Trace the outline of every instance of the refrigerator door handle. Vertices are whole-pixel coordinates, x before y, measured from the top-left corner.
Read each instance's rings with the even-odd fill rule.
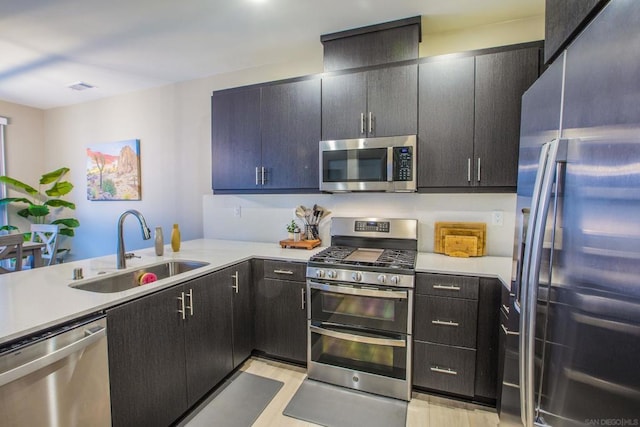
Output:
[[[556,171],[556,162],[558,158],[559,145],[566,147],[566,140],[561,141],[556,139],[545,145],[541,153],[540,166],[542,167],[536,177],[536,184],[530,217],[522,280],[521,300],[520,371],[521,417],[525,427],[534,426],[534,402],[535,328],[538,288],[542,251],[546,225],[547,215],[550,203]]]

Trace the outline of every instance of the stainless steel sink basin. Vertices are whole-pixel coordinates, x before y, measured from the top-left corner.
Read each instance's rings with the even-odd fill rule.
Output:
[[[200,268],[210,264],[206,262],[176,260],[178,261],[169,261],[159,264],[152,265],[132,271],[109,275],[76,283],[72,283],[68,286],[74,288],[93,292],[104,293],[111,293],[118,292],[144,285],[140,285],[140,277],[145,273],[152,273],[156,275],[158,280],[160,280]]]

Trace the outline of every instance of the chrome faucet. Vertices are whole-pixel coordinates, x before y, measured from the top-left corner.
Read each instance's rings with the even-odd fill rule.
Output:
[[[125,217],[129,214],[136,216],[140,223],[142,231],[142,236],[145,241],[151,238],[151,233],[142,214],[136,210],[128,210],[120,215],[118,222],[118,230],[117,253],[117,269],[122,269],[126,268],[126,258],[123,235],[123,225]]]

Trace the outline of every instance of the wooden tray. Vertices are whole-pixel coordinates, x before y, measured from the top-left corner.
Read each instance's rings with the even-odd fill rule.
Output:
[[[457,249],[450,248],[450,251],[458,252],[466,252],[467,256],[484,256],[486,253],[486,223],[472,222],[435,222],[434,245],[434,253],[445,253],[445,239],[449,236],[469,236],[477,238],[477,244],[475,250],[470,249],[466,250],[458,244]],[[466,240],[466,248],[470,244],[470,240]],[[451,240],[450,246],[454,246],[454,240]],[[461,257],[462,253],[456,254]]]
[[[279,243],[282,248],[290,248],[307,249],[309,250],[321,245],[321,239],[313,240],[305,240],[295,241],[291,239],[287,239],[285,240],[281,240]]]

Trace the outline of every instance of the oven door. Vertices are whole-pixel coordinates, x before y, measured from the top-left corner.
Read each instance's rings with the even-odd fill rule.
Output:
[[[413,290],[404,288],[380,287],[334,283],[325,283],[307,280],[309,300],[309,318],[314,321],[326,322],[353,326],[359,328],[365,328],[411,335],[411,322],[409,316],[412,307],[413,297]]]
[[[315,363],[402,380],[407,380],[408,360],[407,335],[401,334],[374,332],[331,323],[311,321],[309,325],[309,361]]]

